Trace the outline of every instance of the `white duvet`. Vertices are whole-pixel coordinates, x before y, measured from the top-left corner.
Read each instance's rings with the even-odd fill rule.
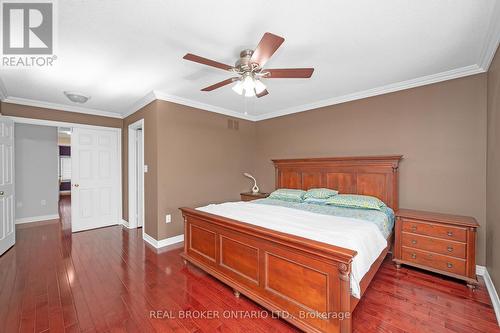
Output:
[[[214,204],[197,208],[198,210],[218,215],[274,230],[358,251],[352,262],[351,283],[351,291],[353,296],[360,298],[360,281],[387,245],[387,241],[374,223],[357,219],[325,215],[284,207],[243,202],[229,202],[220,204]]]

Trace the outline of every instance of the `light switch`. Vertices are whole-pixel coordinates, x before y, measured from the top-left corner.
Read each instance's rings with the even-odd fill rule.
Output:
[[[144,165],[144,170],[143,168],[144,172],[144,173],[148,173],[148,165]]]

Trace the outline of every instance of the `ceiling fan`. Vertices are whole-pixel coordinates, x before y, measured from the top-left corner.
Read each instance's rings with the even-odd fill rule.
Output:
[[[284,38],[267,32],[263,36],[255,50],[246,49],[240,52],[240,58],[236,61],[235,66],[231,66],[189,53],[184,56],[183,59],[222,69],[238,75],[202,89],[200,91],[211,91],[235,82],[237,83],[231,88],[240,95],[244,94],[247,97],[262,97],[268,94],[266,87],[261,79],[286,78],[310,78],[315,68],[296,68],[274,69],[263,69],[266,63],[281,45],[284,41]]]

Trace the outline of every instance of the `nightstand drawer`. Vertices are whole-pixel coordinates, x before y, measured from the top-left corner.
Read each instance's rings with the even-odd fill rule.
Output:
[[[446,256],[413,248],[406,247],[402,246],[402,259],[406,261],[424,266],[430,267],[438,270],[450,273],[460,275],[464,275],[465,271],[466,261],[459,259]]]
[[[466,257],[466,244],[454,241],[435,238],[425,236],[412,233],[402,232],[402,246],[415,248],[437,253],[446,255],[458,258],[465,259]]]
[[[466,242],[467,236],[467,232],[465,228],[450,226],[443,224],[437,224],[415,220],[404,218],[402,220],[402,231],[412,233],[423,235],[464,242]]]

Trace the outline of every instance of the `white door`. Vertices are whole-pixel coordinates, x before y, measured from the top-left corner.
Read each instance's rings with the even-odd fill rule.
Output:
[[[0,256],[15,244],[14,208],[14,125],[13,121],[7,118],[0,116]]]
[[[101,130],[81,128],[75,128],[72,137],[72,201],[72,228],[73,232],[119,224],[119,210],[121,197],[120,184],[119,133],[111,130]]]

